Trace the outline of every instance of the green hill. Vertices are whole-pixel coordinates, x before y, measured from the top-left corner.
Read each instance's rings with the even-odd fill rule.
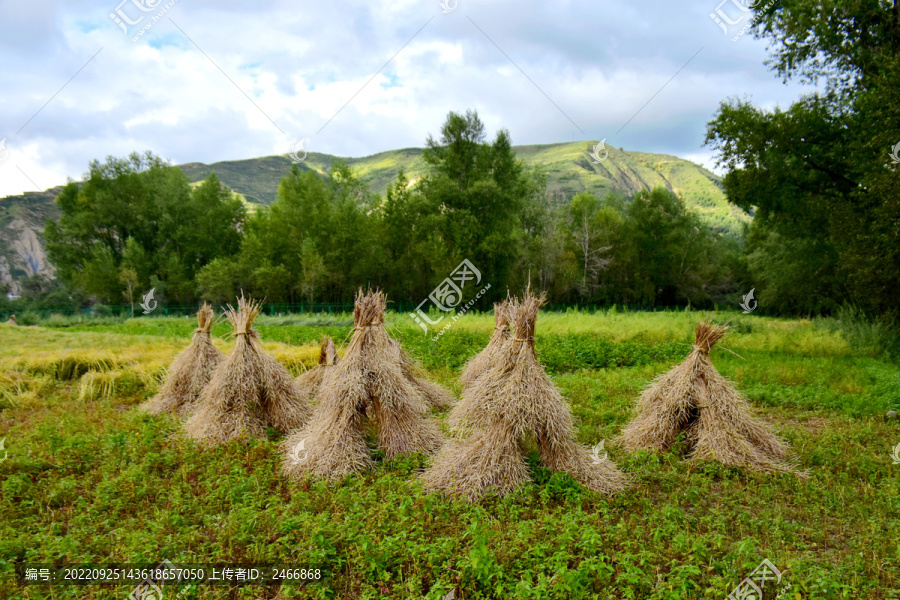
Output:
[[[725,198],[720,178],[711,172],[689,161],[669,155],[629,151],[608,147],[609,157],[596,165],[589,154],[593,143],[587,142],[566,143],[515,147],[518,156],[528,165],[537,165],[547,172],[550,201],[557,205],[568,202],[576,193],[587,190],[601,197],[609,192],[630,196],[640,190],[663,186],[681,196],[689,208],[699,214],[710,226],[723,233],[735,234],[750,217],[738,208],[730,206]],[[275,199],[280,178],[290,172],[292,161],[285,155],[235,161],[226,161],[212,164],[190,163],[179,166],[192,181],[199,181],[214,171],[223,182],[252,202],[269,205]],[[426,171],[422,148],[407,148],[383,152],[366,157],[344,159],[373,191],[382,195],[402,167],[410,179],[424,175]],[[299,166],[302,170],[314,170],[324,175],[330,168],[335,156],[310,152]]]
[[[751,217],[726,201],[720,178],[711,172],[689,161],[669,155],[627,151],[610,146],[608,158],[596,164],[589,153],[593,142],[577,142],[513,147],[517,154],[527,165],[536,165],[548,173],[548,200],[555,205],[565,204],[577,193],[588,190],[600,198],[610,192],[628,197],[639,191],[662,186],[682,197],[687,207],[718,232],[734,236]],[[14,281],[35,271],[52,275],[52,266],[47,262],[43,249],[42,229],[46,218],[57,218],[58,212],[53,200],[61,188],[0,199],[0,282],[11,283],[12,292],[19,290]],[[275,201],[280,180],[291,171],[292,161],[287,155],[206,164],[188,163],[179,166],[192,182],[199,182],[214,171],[222,182],[243,198],[251,210]],[[422,148],[404,148],[358,158],[342,158],[374,192],[383,195],[402,167],[409,179],[421,177],[426,171]],[[298,166],[302,170],[313,170],[325,176],[337,156],[310,152]]]

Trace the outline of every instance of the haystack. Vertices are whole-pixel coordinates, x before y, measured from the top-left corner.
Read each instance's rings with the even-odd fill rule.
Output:
[[[456,399],[453,393],[434,382],[429,380],[421,367],[402,347],[399,341],[394,340],[396,357],[399,362],[404,375],[418,390],[427,404],[431,407],[442,409],[452,406]]]
[[[13,326],[17,325],[14,314],[12,314],[7,321],[4,322],[4,324],[9,325],[13,325]]]
[[[260,311],[260,303],[242,298],[238,302],[238,309],[228,306],[225,314],[233,326],[236,340],[233,350],[217,367],[209,383],[203,390],[198,400],[196,412],[184,425],[189,436],[212,443],[224,442],[245,434],[263,436],[268,426],[284,432],[302,426],[309,420],[312,410],[308,402],[302,398],[295,382],[286,368],[263,350],[258,332],[251,328],[253,321]]]
[[[463,389],[469,387],[485,372],[491,368],[496,361],[503,345],[510,335],[510,319],[516,308],[507,301],[494,304],[495,328],[487,345],[482,351],[467,362],[460,378]]]
[[[449,430],[456,435],[465,435],[468,417],[474,406],[481,401],[479,396],[466,392],[478,379],[482,375],[499,362],[504,353],[504,345],[508,343],[511,333],[512,320],[518,309],[514,301],[509,300],[494,304],[495,318],[495,329],[486,347],[468,362],[461,377],[461,381],[463,393],[460,401],[451,412],[446,421]]]
[[[637,403],[637,416],[626,426],[620,437],[621,443],[629,450],[645,449],[659,451],[667,450],[682,432],[694,460],[713,459],[725,465],[749,467],[756,470],[797,472],[785,461],[788,451],[787,445],[773,434],[769,427],[754,418],[748,400],[725,378],[712,365],[709,354],[715,343],[725,336],[728,328],[705,321],[698,324],[693,350],[684,362],[657,378],[642,394]]]
[[[319,359],[317,365],[311,369],[301,374],[297,379],[297,385],[300,391],[302,397],[309,401],[313,400],[318,390],[323,378],[325,372],[335,365],[339,360],[333,340],[328,336],[323,336],[321,343]]]
[[[383,323],[386,300],[382,292],[363,293],[360,289],[355,302],[353,335],[339,364],[325,372],[317,397],[318,405],[309,426],[290,435],[281,445],[286,455],[282,471],[291,477],[309,474],[331,479],[338,479],[347,474],[364,472],[374,466],[364,432],[366,421],[370,417],[377,429],[377,444],[389,458],[405,452],[431,453],[439,447],[442,441],[436,425],[425,418],[428,406],[419,390],[405,375],[397,356],[397,344],[389,337]]]
[[[198,327],[194,332],[191,344],[177,355],[169,367],[167,377],[157,394],[140,407],[147,412],[156,415],[171,411],[179,416],[185,416],[191,412],[201,392],[210,380],[215,369],[226,356],[213,345],[210,333],[214,317],[214,310],[205,302],[197,313]]]
[[[537,444],[542,464],[551,470],[567,472],[587,488],[609,494],[625,489],[625,477],[605,456],[601,458],[575,442],[573,420],[568,406],[538,361],[534,346],[534,329],[539,308],[544,300],[528,293],[512,317],[514,335],[505,343],[494,364],[463,395],[466,411],[457,415],[471,433],[465,440],[450,443],[436,456],[433,466],[422,475],[426,488],[473,500],[487,494],[506,494],[526,480],[524,443],[533,436]]]

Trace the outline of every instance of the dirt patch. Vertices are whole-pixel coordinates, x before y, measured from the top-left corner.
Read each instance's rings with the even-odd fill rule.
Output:
[[[820,417],[810,417],[804,421],[800,421],[793,419],[769,416],[765,416],[762,420],[776,425],[780,428],[804,428],[808,433],[817,434],[830,423],[827,419]]]
[[[811,433],[820,433],[818,432],[829,424],[827,419],[819,417],[810,417],[807,421],[802,423],[802,425],[805,429]]]

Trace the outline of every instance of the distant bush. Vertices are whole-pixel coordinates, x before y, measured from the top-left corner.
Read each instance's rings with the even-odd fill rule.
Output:
[[[73,319],[72,317],[57,313],[53,313],[42,322],[40,324],[47,327],[65,327],[71,324]]]
[[[112,316],[113,312],[111,307],[101,304],[97,304],[92,307],[91,312],[93,315],[100,316]]]
[[[26,311],[26,312],[16,315],[16,323],[25,326],[36,325],[40,323],[42,319],[40,313],[36,311]]]
[[[835,319],[821,319],[819,324],[831,329],[837,328],[854,350],[873,357],[894,362],[900,360],[900,325],[893,316],[870,317],[854,306],[845,305],[839,309]]]

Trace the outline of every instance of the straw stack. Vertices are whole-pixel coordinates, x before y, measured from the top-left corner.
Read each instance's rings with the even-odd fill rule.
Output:
[[[320,386],[325,373],[339,361],[334,342],[329,336],[323,336],[320,349],[320,354],[317,365],[311,369],[301,374],[297,379],[297,385],[303,398],[309,401],[313,400]]]
[[[405,375],[399,358],[398,345],[388,335],[383,322],[386,303],[385,295],[378,291],[364,294],[361,289],[357,295],[354,313],[354,332],[341,361],[325,373],[317,395],[318,404],[314,416],[308,426],[291,434],[282,444],[285,455],[282,471],[289,476],[312,475],[336,480],[348,474],[365,472],[374,466],[364,432],[367,419],[371,418],[377,430],[377,443],[388,458],[407,452],[431,453],[440,447],[442,439],[435,424],[425,418],[428,406],[420,391]]]
[[[155,415],[170,412],[184,417],[192,411],[202,390],[209,382],[216,367],[225,358],[224,354],[213,345],[210,333],[214,317],[214,310],[205,302],[197,313],[198,327],[194,332],[190,345],[178,354],[168,368],[167,378],[156,395],[141,406],[142,410]]]
[[[774,435],[768,426],[754,418],[748,400],[712,366],[709,354],[716,342],[726,335],[727,327],[705,321],[698,324],[693,349],[685,361],[656,379],[642,394],[637,403],[637,416],[626,426],[620,437],[621,443],[629,450],[643,449],[664,451],[672,445],[679,434],[683,433],[693,460],[712,459],[730,466],[743,466],[754,470],[791,472],[803,475],[786,462],[789,446]]]
[[[509,300],[494,304],[495,328],[487,345],[480,353],[468,361],[460,378],[463,389],[470,387],[480,376],[495,364],[505,341],[510,337],[510,319],[515,310],[515,306],[511,305]]]
[[[470,393],[470,389],[480,377],[499,363],[504,353],[504,347],[511,335],[512,320],[518,309],[514,300],[508,300],[494,304],[495,320],[495,329],[486,347],[467,363],[461,376],[462,396],[447,418],[446,423],[451,433],[457,436],[463,435],[467,432],[468,419],[475,406],[481,401],[479,395]]]
[[[258,332],[251,327],[260,310],[260,303],[241,297],[238,302],[238,309],[228,306],[225,314],[233,326],[236,340],[233,350],[219,365],[198,399],[196,412],[185,424],[185,430],[190,437],[210,443],[220,443],[245,435],[264,436],[267,426],[283,431],[301,427],[309,420],[312,410],[308,402],[302,398],[295,382],[286,368],[263,350]]]
[[[402,347],[399,341],[395,341],[397,357],[404,375],[418,390],[427,404],[431,407],[441,409],[447,408],[453,405],[456,399],[452,392],[429,380],[421,367]]]
[[[575,442],[573,420],[568,406],[538,361],[534,346],[534,328],[539,309],[544,300],[527,292],[511,319],[513,334],[503,345],[493,366],[481,375],[464,394],[460,405],[465,405],[465,412],[453,411],[470,433],[466,440],[450,442],[436,457],[433,466],[421,476],[426,488],[473,500],[485,495],[508,493],[528,479],[523,444],[533,437],[537,443],[543,465],[553,470],[567,472],[587,488],[610,495],[625,488],[625,477],[605,456],[601,458]]]

